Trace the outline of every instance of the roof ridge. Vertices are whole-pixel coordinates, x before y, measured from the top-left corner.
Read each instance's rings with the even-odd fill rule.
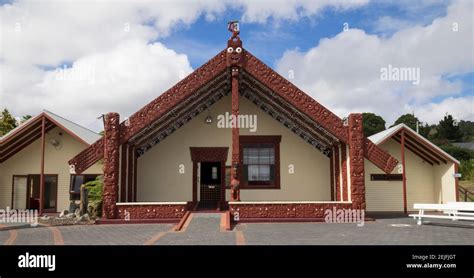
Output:
[[[101,135],[100,134],[88,128],[81,125],[61,116],[46,109],[43,109],[43,113],[44,112],[47,114],[51,114],[64,120],[76,126],[91,132],[97,135]]]

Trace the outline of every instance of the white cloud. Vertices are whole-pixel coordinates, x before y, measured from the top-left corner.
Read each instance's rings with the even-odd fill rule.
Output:
[[[0,18],[2,18],[2,35],[0,39],[3,47],[1,56],[6,62],[47,65],[56,65],[63,62],[72,61],[82,56],[94,52],[108,50],[123,40],[136,39],[150,40],[168,35],[174,26],[191,24],[203,14],[211,18],[223,11],[224,6],[216,0],[209,1],[166,1],[159,3],[140,1],[103,1],[99,2],[55,1],[19,1],[11,5],[7,4],[0,7]]]
[[[435,122],[447,112],[454,113],[463,117],[472,113],[472,106],[464,105],[455,107],[448,104],[456,102],[472,102],[472,98],[463,97],[459,95],[464,88],[460,81],[451,81],[445,76],[456,76],[474,71],[473,38],[474,32],[472,22],[472,3],[465,1],[451,5],[446,16],[435,20],[426,27],[416,26],[403,29],[386,38],[368,34],[361,30],[351,29],[329,39],[322,39],[317,46],[304,53],[297,50],[287,51],[277,64],[277,70],[285,76],[289,70],[295,71],[294,83],[339,115],[344,116],[351,112],[361,112],[370,111],[382,115],[390,125],[401,113],[415,112],[422,120]],[[410,82],[381,81],[380,76],[380,69],[389,65],[400,67],[420,68],[421,80],[420,85],[414,85]],[[436,105],[431,104],[434,98],[452,97],[451,102],[447,101]],[[457,32],[453,31],[453,23],[457,23],[459,28]],[[436,107],[436,114],[426,112]]]
[[[16,114],[23,115],[44,108],[68,117],[83,125],[91,127],[97,130],[101,129],[101,122],[94,118],[106,112],[116,111],[124,118],[156,97],[192,71],[187,56],[178,54],[159,43],[148,44],[141,40],[131,40],[123,42],[110,51],[87,55],[76,60],[70,68],[58,68],[47,71],[39,71],[33,67],[15,68],[16,72],[5,74],[7,86],[12,91],[6,91],[2,100],[15,110]],[[25,81],[23,77],[29,77]]]
[[[150,43],[157,39],[166,36],[176,28],[190,25],[202,15],[211,20],[223,11],[225,6],[217,0],[203,1],[164,1],[157,3],[146,1],[118,1],[83,2],[71,1],[20,1],[0,6],[1,31],[0,42],[0,107],[8,107],[15,115],[34,114],[45,108],[97,130],[101,128],[101,122],[94,117],[109,111],[118,111],[123,118],[135,111],[170,87],[192,69],[186,55],[180,55],[159,43]],[[63,69],[59,75],[54,71],[64,63],[72,64],[72,67]]]
[[[418,107],[414,107],[413,110],[417,111],[417,115],[422,115],[423,119],[431,123],[436,123],[440,121],[445,114],[449,112],[456,119],[461,120],[465,120],[474,121],[474,96],[468,96],[466,97],[456,97],[458,98],[450,97],[445,99],[439,103],[429,103],[425,105]]]

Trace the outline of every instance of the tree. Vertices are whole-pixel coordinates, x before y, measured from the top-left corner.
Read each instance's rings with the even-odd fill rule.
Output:
[[[462,133],[459,126],[458,126],[451,114],[447,114],[443,117],[445,118],[439,122],[438,127],[438,139],[442,140],[445,139],[451,142],[457,142],[462,141],[463,134]]]
[[[391,127],[395,126],[402,123],[406,125],[412,129],[416,131],[417,129],[416,127],[418,122],[418,126],[419,134],[426,138],[428,138],[429,135],[432,128],[431,126],[430,126],[426,123],[421,122],[418,118],[413,115],[415,114],[409,114],[409,113],[403,115],[399,117]]]
[[[22,116],[22,117],[20,121],[21,124],[25,122],[31,118],[33,117],[30,115],[26,115]]]
[[[465,142],[474,142],[474,122],[461,120],[458,125],[463,135],[462,141]]]
[[[365,136],[367,137],[382,131],[385,130],[385,120],[380,116],[373,113],[364,113],[362,114],[363,120],[363,131]]]
[[[0,136],[2,136],[9,132],[11,130],[17,127],[17,122],[15,119],[6,108],[1,112],[0,117]]]
[[[466,160],[467,161],[474,159],[474,151],[467,149],[458,147],[451,144],[448,144],[444,145],[439,145],[440,148],[455,158],[460,161]]]

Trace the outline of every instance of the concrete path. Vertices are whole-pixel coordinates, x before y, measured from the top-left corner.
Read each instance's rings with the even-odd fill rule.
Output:
[[[49,227],[40,226],[36,227],[7,227],[3,224],[0,228],[0,245],[129,245],[274,245],[405,245],[419,244],[424,245],[474,245],[474,223],[465,221],[454,222],[450,221],[436,221],[419,226],[410,218],[379,219],[372,222],[366,222],[362,228],[354,224],[302,223],[249,223],[236,225],[232,231],[227,231],[223,229],[222,213],[192,213],[178,233],[174,231],[175,225],[169,224],[120,224],[98,225],[84,225]]]

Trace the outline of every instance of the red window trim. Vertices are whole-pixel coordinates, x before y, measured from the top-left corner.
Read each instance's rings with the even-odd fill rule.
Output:
[[[280,148],[281,136],[279,135],[276,136],[272,135],[262,135],[258,136],[239,136],[240,167],[239,168],[239,179],[241,183],[240,186],[241,189],[280,189]],[[261,183],[248,185],[242,178],[243,160],[243,144],[268,144],[273,145],[274,149],[275,161],[275,179],[273,184],[268,183],[268,184]]]

